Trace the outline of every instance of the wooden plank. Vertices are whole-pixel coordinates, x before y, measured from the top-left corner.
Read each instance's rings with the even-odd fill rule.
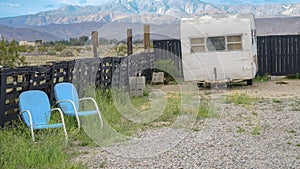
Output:
[[[98,56],[98,45],[99,47],[98,38],[98,32],[96,31],[92,31],[91,36],[92,34],[92,40],[93,50],[93,54],[94,58],[97,58]]]
[[[267,45],[267,51],[268,55],[267,56],[269,60],[268,61],[269,65],[267,65],[268,72],[270,72],[270,75],[276,75],[277,63],[276,50],[277,46],[276,48],[277,42],[276,44],[276,39],[272,37],[268,37],[269,44],[268,42]]]
[[[287,39],[286,37],[286,41],[287,49],[285,50],[286,56],[286,61],[285,66],[286,64],[286,70],[291,73],[293,74],[296,73],[296,69],[294,67],[295,59],[291,53],[291,52],[293,48],[293,47],[292,43],[293,39],[292,37],[288,37]]]
[[[296,70],[297,73],[300,74],[300,35],[298,35],[297,37],[296,35],[294,42],[294,46],[293,44],[294,48],[293,51],[295,55],[294,57],[295,57],[297,67]]]
[[[133,51],[132,40],[132,29],[127,29],[127,56],[128,56],[132,55]]]
[[[20,90],[22,91],[18,91],[9,93],[6,94],[6,100],[13,100],[19,97],[19,95],[24,91]]]
[[[267,69],[271,67],[271,63],[270,61],[271,57],[269,48],[270,38],[268,37],[262,36],[264,37],[258,37],[258,45],[257,43],[258,49],[258,61],[259,69],[258,67],[259,73],[259,75],[262,76],[266,74],[266,73],[270,74],[271,73],[269,69]]]
[[[13,114],[8,114],[5,119],[5,123],[10,122],[14,120],[17,120],[18,118],[18,114],[16,113],[11,113]]]
[[[144,48],[147,53],[150,49],[150,25],[149,24],[145,24],[144,27]]]
[[[6,74],[1,71],[0,72],[0,126],[3,127],[4,127],[4,125],[6,121],[5,116],[5,112],[4,108],[6,99]]]
[[[20,108],[19,107],[18,103],[11,103],[7,105],[6,105],[4,109],[6,110],[4,111],[10,111],[16,109]],[[6,114],[6,116],[7,116],[7,115]]]

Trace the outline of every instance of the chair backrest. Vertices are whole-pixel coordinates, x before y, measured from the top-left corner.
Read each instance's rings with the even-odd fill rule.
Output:
[[[50,103],[47,95],[45,92],[38,90],[29,90],[31,91],[26,91],[21,93],[19,97],[19,104],[20,112],[24,111],[25,110],[29,110],[31,114],[32,118],[33,125],[37,125],[48,124],[50,120],[51,113],[50,109]],[[24,112],[21,116],[28,127],[30,126],[30,121],[28,113]]]
[[[79,110],[79,103],[78,99],[79,99],[77,91],[75,87],[72,83],[63,82],[55,85],[54,90],[55,97],[56,101],[67,100],[68,100],[72,101],[75,105],[76,109]],[[69,102],[62,102],[60,103],[59,104],[60,109],[61,108],[63,112],[73,113],[75,114],[72,104]]]

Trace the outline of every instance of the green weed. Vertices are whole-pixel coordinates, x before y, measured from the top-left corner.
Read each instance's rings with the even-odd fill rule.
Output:
[[[252,80],[255,82],[264,82],[268,81],[268,74],[266,74],[262,76],[257,76]]]
[[[295,74],[290,76],[287,76],[284,78],[289,79],[300,79],[300,74],[298,73]]]
[[[293,111],[300,111],[300,105],[299,107],[300,101],[296,99],[294,100],[292,100],[294,101],[290,104],[292,108],[290,109]]]
[[[253,110],[251,114],[254,116],[258,116],[258,113],[254,111]]]
[[[106,159],[100,163],[99,168],[104,168],[105,167],[107,163],[107,159]]]
[[[296,133],[296,131],[294,130],[287,130],[288,133]]]
[[[243,128],[239,126],[237,128],[237,132],[240,133],[244,133],[246,130]]]
[[[155,116],[152,114],[141,114],[150,109],[151,104],[149,100],[148,95],[139,97],[132,97],[126,96],[121,93],[115,93],[114,97],[122,99],[114,102],[111,92],[103,93],[105,92],[98,91],[97,100],[103,116],[107,124],[117,132],[119,132],[124,135],[129,136],[137,132],[145,129],[151,126],[150,122],[170,122],[170,125],[174,121],[179,114],[180,110],[180,98],[178,94],[168,94],[163,98],[158,98],[163,100],[158,103],[159,105],[165,99],[166,106],[162,113]],[[143,117],[143,119],[148,118],[153,120],[146,122],[139,122],[133,121],[134,117]],[[115,105],[122,106],[121,113]],[[129,101],[125,99],[129,99]],[[130,105],[126,104],[130,103]]]
[[[255,103],[256,99],[249,96],[245,94],[233,94],[235,95],[230,95],[226,96],[225,102],[226,104],[233,103],[235,104],[233,105],[253,105],[251,104]]]
[[[218,114],[216,109],[212,103],[209,99],[202,99],[199,106],[198,114],[197,119],[206,118],[219,118],[220,114],[219,113]]]
[[[282,103],[284,101],[277,99],[273,99],[271,100],[275,103]]]
[[[76,163],[70,163],[71,156],[67,153],[68,149],[65,145],[64,135],[61,129],[51,129],[47,130],[35,131],[36,141],[37,142],[33,142],[31,138],[30,131],[26,126],[20,123],[13,127],[0,130],[0,150],[1,154],[0,159],[0,168],[12,169],[17,168],[58,168],[56,169],[63,168],[85,168],[81,165]]]
[[[251,134],[254,135],[260,135],[261,133],[261,127],[258,123],[254,128]]]

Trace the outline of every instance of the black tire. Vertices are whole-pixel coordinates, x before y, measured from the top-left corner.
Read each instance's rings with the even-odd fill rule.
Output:
[[[253,79],[248,79],[247,82],[248,87],[249,86],[253,85]]]

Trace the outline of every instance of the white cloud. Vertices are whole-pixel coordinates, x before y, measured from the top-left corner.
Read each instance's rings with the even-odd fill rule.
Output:
[[[0,5],[3,6],[15,7],[19,7],[22,5],[13,3],[5,2],[0,2]]]
[[[61,5],[92,5],[94,6],[101,5],[109,1],[113,1],[111,0],[60,0],[57,2]]]
[[[97,0],[87,0],[87,4],[92,5],[98,5],[103,4],[109,1],[112,1],[110,0],[99,0],[101,1]]]
[[[65,3],[66,5],[67,1],[68,0],[60,0],[59,3]]]

